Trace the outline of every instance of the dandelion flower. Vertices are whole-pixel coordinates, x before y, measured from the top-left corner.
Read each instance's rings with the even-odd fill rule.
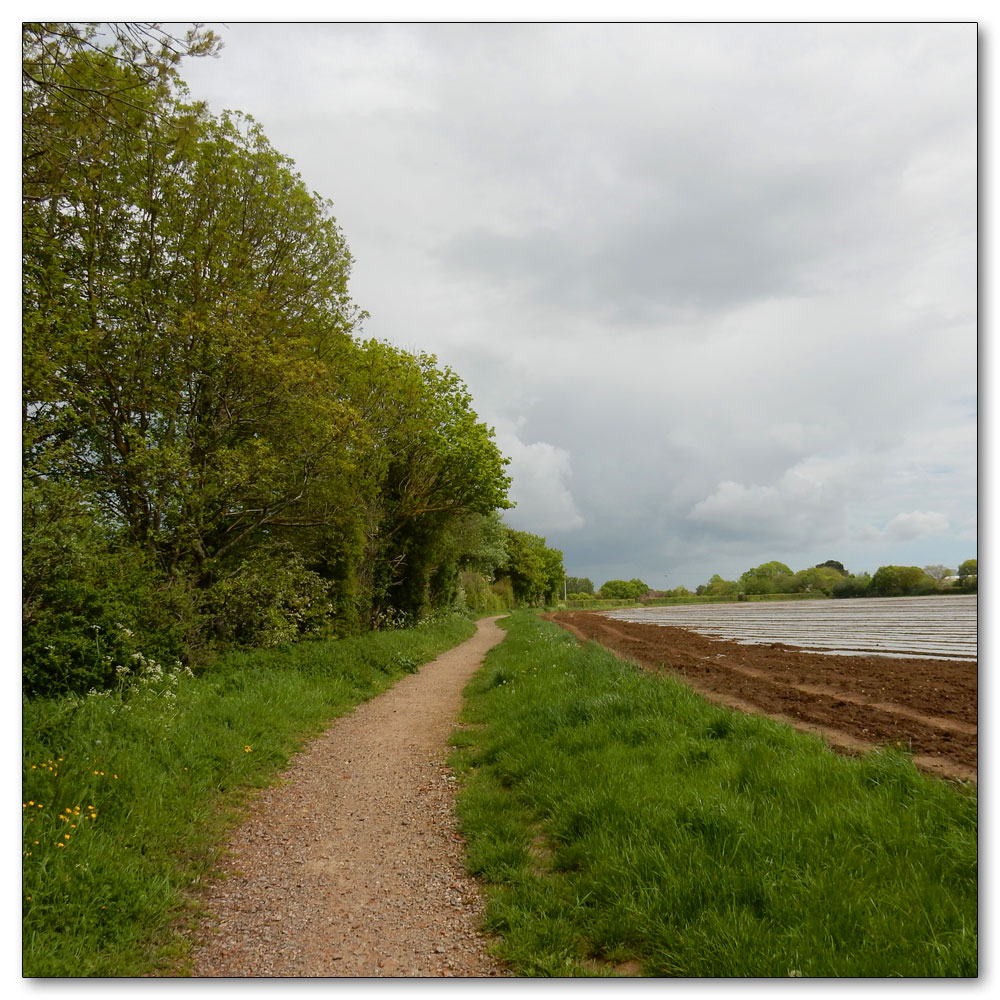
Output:
[[[244,753],[248,753],[252,752],[252,747],[248,745],[247,744],[244,748]]]

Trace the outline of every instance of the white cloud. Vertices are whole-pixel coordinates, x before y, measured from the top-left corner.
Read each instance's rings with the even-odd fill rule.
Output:
[[[505,519],[512,527],[543,536],[551,532],[574,532],[585,524],[567,484],[572,474],[570,452],[545,442],[524,443],[519,436],[516,424],[502,419],[495,428],[497,445],[511,460],[508,471],[512,478],[510,497],[517,507],[505,514]]]
[[[683,568],[688,586],[775,557],[796,566],[835,557],[859,569],[889,562],[957,564],[972,554],[976,511],[976,25],[932,23],[660,24],[237,24],[221,30],[228,43],[220,59],[185,65],[193,96],[254,114],[277,149],[294,158],[308,185],[331,199],[356,261],[351,288],[371,317],[365,335],[436,354],[468,383],[478,413],[497,426],[497,443],[512,460],[513,526],[554,538],[577,575],[651,578]]]
[[[951,527],[946,515],[935,511],[911,511],[897,514],[889,521],[883,529],[872,529],[869,533],[869,537],[890,542],[908,542],[947,533]]]

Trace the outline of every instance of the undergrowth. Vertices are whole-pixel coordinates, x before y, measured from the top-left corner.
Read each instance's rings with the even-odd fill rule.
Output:
[[[556,626],[528,613],[513,614],[504,643],[492,651],[467,689],[466,727],[454,739],[453,763],[464,777],[458,812],[470,871],[487,884],[486,927],[499,936],[498,953],[520,976],[633,975],[688,977],[975,977],[978,969],[977,902],[977,797],[974,789],[922,776],[906,755],[886,747],[855,759],[832,753],[821,741],[769,720],[716,707],[670,677],[648,675],[593,643],[583,647]]]
[[[23,702],[23,975],[30,977],[121,977],[182,968],[187,945],[182,926],[196,915],[196,886],[212,877],[226,833],[253,788],[269,785],[303,743],[328,723],[474,632],[474,623],[455,615],[415,629],[389,631],[334,642],[304,641],[272,649],[229,655],[198,676],[139,657],[121,670],[116,691]]]

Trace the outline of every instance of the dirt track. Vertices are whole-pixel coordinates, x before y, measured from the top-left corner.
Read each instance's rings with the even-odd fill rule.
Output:
[[[476,634],[338,721],[303,750],[278,784],[265,790],[253,805],[250,817],[232,834],[225,878],[214,883],[202,898],[210,916],[198,931],[192,973],[199,977],[502,977],[506,971],[491,955],[479,928],[481,905],[476,885],[462,867],[463,844],[454,829],[454,780],[447,770],[448,741],[462,704],[462,690],[490,648],[506,636],[493,619],[480,620]]]
[[[726,706],[770,716],[823,736],[838,750],[858,752],[879,744],[901,743],[910,749],[919,768],[942,777],[975,781],[977,776],[978,667],[976,662],[809,653],[782,644],[750,645],[704,637],[680,627],[612,621],[598,612],[561,612],[545,616],[583,640],[594,640],[653,671],[674,672],[701,694]]]

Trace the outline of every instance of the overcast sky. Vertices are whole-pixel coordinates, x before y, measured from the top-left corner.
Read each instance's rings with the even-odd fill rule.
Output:
[[[181,72],[195,98],[252,115],[313,190],[330,199],[353,254],[352,297],[371,314],[363,334],[433,354],[461,376],[511,464],[513,509],[505,520],[563,550],[566,571],[594,580],[639,577],[656,589],[702,583],[777,558],[796,570],[833,558],[859,573],[888,563],[954,566],[977,552],[976,28],[975,24],[233,24],[213,25],[226,43],[219,59],[184,62]]]

